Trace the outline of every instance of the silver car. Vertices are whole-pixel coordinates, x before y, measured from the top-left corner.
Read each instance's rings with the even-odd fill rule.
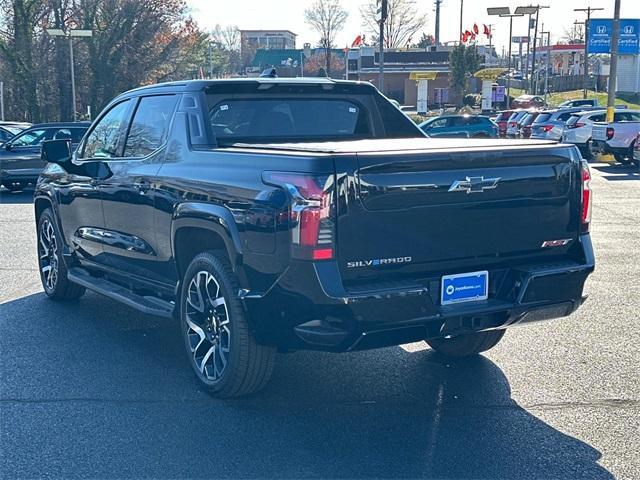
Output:
[[[606,114],[606,110],[596,110],[594,111],[583,111],[572,114],[566,122],[562,137],[562,142],[575,144],[578,148],[585,159],[590,159],[592,155],[589,146],[592,134],[592,127],[594,122],[601,122],[605,120]]]
[[[570,118],[573,113],[592,110],[599,110],[596,108],[575,107],[577,108],[564,108],[546,111],[541,113],[536,119],[532,125],[531,139],[540,139],[560,141],[564,132],[565,122]]]

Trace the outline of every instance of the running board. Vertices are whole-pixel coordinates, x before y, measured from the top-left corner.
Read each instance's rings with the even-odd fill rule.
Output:
[[[74,267],[69,270],[67,274],[68,280],[95,292],[101,294],[124,304],[144,313],[167,318],[173,317],[174,304],[154,297],[142,296],[135,294],[128,289],[101,277],[95,277],[82,268]]]

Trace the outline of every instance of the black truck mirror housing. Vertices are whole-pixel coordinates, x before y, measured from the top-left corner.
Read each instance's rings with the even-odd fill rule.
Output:
[[[72,154],[71,149],[71,139],[59,139],[55,140],[47,140],[43,142],[41,152],[41,160],[51,163],[62,164],[68,162],[71,158]]]

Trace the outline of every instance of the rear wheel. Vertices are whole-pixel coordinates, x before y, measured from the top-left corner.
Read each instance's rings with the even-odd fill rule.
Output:
[[[230,397],[250,394],[263,388],[267,383],[273,371],[276,351],[275,347],[258,344],[249,328],[244,309],[238,296],[239,286],[237,279],[224,255],[217,252],[206,252],[198,255],[191,261],[183,280],[181,292],[181,317],[182,333],[190,363],[203,388],[217,397]]]
[[[507,330],[489,330],[491,331],[478,332],[470,334],[461,335],[449,338],[440,338],[427,340],[428,345],[437,352],[443,355],[453,357],[465,357],[479,354],[492,348],[497,345],[504,335]]]
[[[67,268],[62,257],[61,249],[62,247],[62,238],[57,228],[51,209],[47,208],[41,214],[38,221],[38,257],[39,269],[41,280],[45,292],[52,300],[67,301],[74,300],[85,294],[85,288],[71,282],[67,278]]]

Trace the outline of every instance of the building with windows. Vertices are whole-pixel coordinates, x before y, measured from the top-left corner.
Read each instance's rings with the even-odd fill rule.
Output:
[[[288,30],[240,30],[242,46],[250,48],[255,50],[260,49],[295,49],[296,45],[296,34]]]

